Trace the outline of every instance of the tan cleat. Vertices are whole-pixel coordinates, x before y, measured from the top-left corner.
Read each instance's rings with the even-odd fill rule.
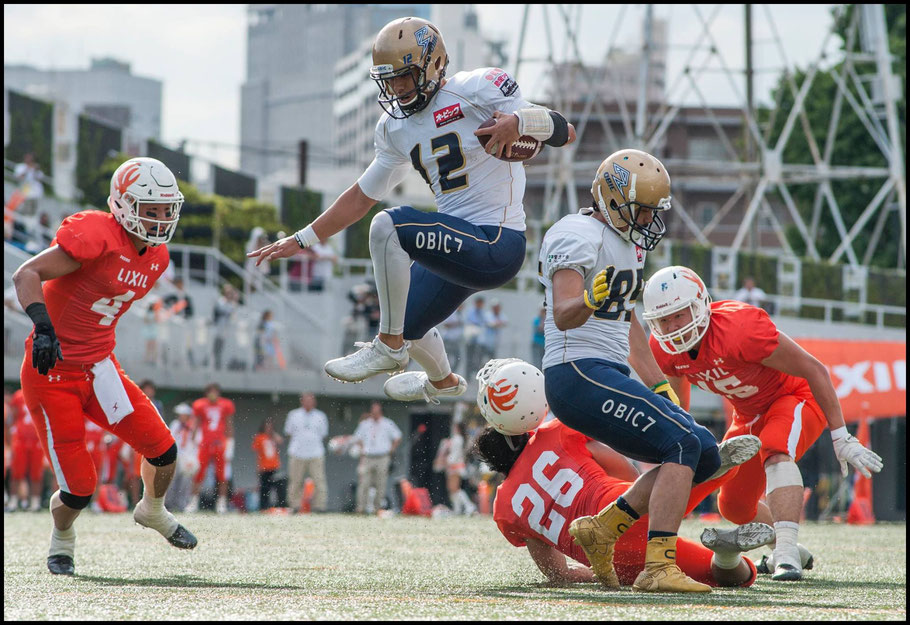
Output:
[[[620,589],[620,583],[613,565],[613,556],[614,546],[619,537],[607,528],[598,517],[590,516],[584,516],[574,520],[570,525],[568,530],[575,543],[583,549],[591,565],[593,572],[604,587],[612,589]]]
[[[637,577],[632,587],[633,591],[640,592],[710,593],[712,587],[696,581],[685,575],[675,563],[662,562],[660,563],[648,563],[645,568]]]

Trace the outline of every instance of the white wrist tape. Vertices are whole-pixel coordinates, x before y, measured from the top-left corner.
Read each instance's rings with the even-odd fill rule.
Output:
[[[779,488],[791,486],[803,486],[803,482],[800,470],[794,461],[786,461],[773,464],[765,468],[766,478],[766,494],[770,494],[773,491]]]
[[[836,441],[841,439],[847,436],[848,432],[846,426],[840,426],[842,427],[830,431],[832,441]]]
[[[296,232],[294,236],[295,239],[301,248],[311,247],[320,241],[314,230],[311,224]]]
[[[554,129],[554,125],[548,109],[541,107],[519,109],[515,114],[518,118],[519,122],[519,134],[531,136],[539,141],[544,141],[548,139],[552,136]]]

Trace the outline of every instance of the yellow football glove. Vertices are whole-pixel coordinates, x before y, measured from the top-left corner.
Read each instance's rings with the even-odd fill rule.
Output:
[[[609,297],[610,290],[610,286],[615,270],[614,266],[609,266],[597,274],[594,279],[591,288],[584,291],[584,301],[587,307],[593,310],[598,310],[606,299]]]
[[[669,383],[666,379],[650,387],[651,391],[668,399],[678,406],[681,406],[680,400],[675,392]]]

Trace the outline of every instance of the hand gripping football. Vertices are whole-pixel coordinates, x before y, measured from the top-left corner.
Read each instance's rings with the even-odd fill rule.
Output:
[[[505,150],[499,160],[511,162],[524,161],[531,159],[539,153],[543,146],[542,142],[528,135],[522,135],[519,139],[512,143],[511,154],[510,158],[505,156]],[[481,135],[476,137],[485,150],[490,139],[491,135]],[[496,118],[491,118],[479,125],[478,129],[490,127],[496,123]]]

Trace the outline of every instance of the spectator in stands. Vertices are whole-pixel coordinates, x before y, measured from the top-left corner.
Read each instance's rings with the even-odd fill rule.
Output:
[[[158,365],[158,340],[160,335],[161,325],[165,316],[162,298],[160,294],[160,283],[156,282],[152,289],[143,300],[146,306],[143,316],[143,326],[142,335],[145,340],[145,348],[144,363],[152,365]]]
[[[214,365],[216,370],[220,370],[223,364],[222,357],[225,344],[234,315],[239,305],[239,292],[229,283],[225,282],[222,287],[222,293],[215,305],[213,312],[214,339],[213,348]]]
[[[276,492],[276,506],[282,508],[287,507],[286,496],[286,480],[276,480],[275,476],[281,465],[279,447],[283,442],[283,438],[274,429],[272,418],[263,419],[257,434],[252,441],[252,449],[257,453],[257,471],[259,475],[260,489],[260,510],[264,511],[272,508],[271,492],[274,488]]]
[[[19,183],[19,190],[23,198],[22,205],[19,209],[19,213],[23,215],[32,215],[36,214],[38,200],[43,197],[44,191],[42,183],[45,179],[45,175],[40,169],[39,165],[35,162],[33,153],[26,153],[23,158],[23,163],[17,164],[14,170],[14,176]]]
[[[391,459],[402,439],[402,432],[394,422],[383,415],[380,402],[373,401],[367,418],[361,421],[352,436],[353,444],[360,449],[360,463],[358,467],[358,482],[356,500],[356,513],[365,514],[368,510],[379,511],[386,494]],[[371,487],[375,489],[375,498],[373,502],[368,501]]]
[[[189,404],[184,402],[177,405],[174,409],[177,418],[170,423],[170,430],[176,442],[178,450],[176,473],[172,483],[166,494],[165,504],[169,509],[183,511],[189,501],[192,491],[192,482],[199,469],[199,446],[201,442],[201,433],[198,428],[198,423]]]
[[[483,336],[487,321],[486,309],[484,309],[485,301],[484,297],[478,295],[474,300],[474,307],[468,311],[465,317],[465,330],[464,334],[467,348],[467,364],[469,376],[479,370],[481,363],[486,362],[482,358],[484,352],[483,343]]]
[[[174,291],[163,298],[164,317],[172,322],[169,327],[171,334],[168,349],[172,351],[166,354],[173,357],[166,358],[168,362],[182,363],[186,362],[191,366],[195,365],[192,353],[192,329],[188,324],[193,315],[193,307],[191,298],[185,289],[183,277],[175,277],[173,284]]]
[[[335,265],[337,264],[338,257],[333,248],[326,242],[320,242],[306,249],[310,252],[308,291],[323,291],[325,285],[332,277]]]
[[[502,328],[506,326],[508,321],[503,312],[499,300],[493,299],[491,302],[490,309],[485,316],[485,325],[481,340],[482,350],[480,361],[482,363],[494,358],[498,352],[501,332]]]
[[[328,434],[328,420],[324,412],[316,408],[316,397],[311,393],[303,393],[300,397],[301,407],[289,412],[285,423],[284,432],[289,438],[288,450],[289,464],[289,492],[291,509],[296,513],[300,510],[301,498],[305,477],[313,478],[315,488],[312,510],[324,513],[327,503],[327,487],[325,473],[325,455],[324,440]]]
[[[445,473],[446,485],[453,512],[460,515],[473,515],[476,511],[476,507],[462,488],[462,481],[466,475],[466,458],[467,444],[466,427],[462,421],[453,421],[450,436],[442,440],[434,464],[434,470]]]
[[[544,328],[546,315],[546,311],[545,307],[541,307],[538,314],[532,322],[532,362],[538,369],[542,368],[542,361],[544,353],[545,341],[545,333]]]
[[[453,372],[467,375],[467,372],[461,371],[464,359],[464,318],[463,305],[461,305],[442,323],[441,334],[446,352],[450,360],[450,364]]]
[[[277,368],[284,369],[285,365],[277,333],[277,327],[271,310],[265,310],[258,325],[255,344],[256,354],[254,370],[273,370]]]
[[[257,266],[256,263],[257,258],[247,258],[245,265],[246,273],[245,277],[247,292],[253,292],[262,289],[265,277],[269,275],[270,271],[269,261],[264,261]],[[269,244],[269,240],[263,228],[256,226],[251,232],[246,248],[247,254]]]
[[[766,294],[761,288],[757,287],[753,277],[744,278],[743,287],[736,292],[733,299],[747,303],[756,307],[762,308],[763,304],[766,299]]]

